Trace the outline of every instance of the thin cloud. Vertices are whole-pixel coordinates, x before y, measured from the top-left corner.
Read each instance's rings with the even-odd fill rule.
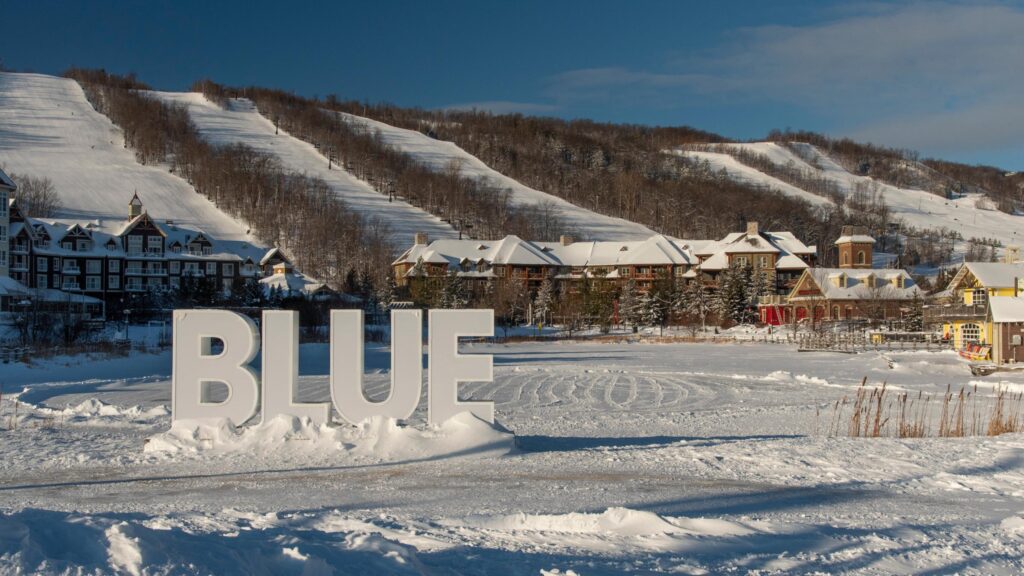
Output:
[[[998,4],[927,3],[903,5],[873,4],[845,9],[828,20],[811,26],[772,26],[738,29],[715,51],[669,62],[659,71],[618,68],[596,68],[569,71],[551,78],[545,95],[566,108],[576,103],[629,101],[636,105],[675,106],[697,99],[727,101],[739,105],[765,99],[798,106],[830,121],[835,131],[895,145],[924,149],[963,150],[988,149],[1024,140],[1024,121],[1013,107],[1024,90],[1024,9]]]
[[[560,109],[558,105],[530,102],[502,101],[483,101],[449,105],[442,108],[444,110],[466,111],[473,110],[488,111],[497,114],[509,114],[513,113],[532,114],[539,114],[554,113]]]

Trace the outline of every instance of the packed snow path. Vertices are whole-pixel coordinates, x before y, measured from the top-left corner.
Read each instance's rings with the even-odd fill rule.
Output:
[[[75,364],[64,359],[32,368],[7,366],[3,417],[11,414],[10,389],[22,389],[20,428],[0,434],[0,563],[34,569],[46,558],[51,573],[70,566],[149,571],[188,562],[217,573],[272,567],[278,571],[314,571],[328,565],[339,573],[537,574],[555,569],[583,574],[767,572],[1016,574],[1024,570],[1024,435],[918,440],[830,438],[822,432],[831,402],[853,393],[863,376],[902,391],[936,393],[974,383],[983,396],[998,384],[1024,391],[1024,375],[974,379],[953,353],[800,354],[783,345],[565,344],[468,345],[465,351],[495,353],[495,383],[462,385],[462,397],[495,400],[498,420],[517,433],[518,449],[504,456],[471,454],[392,458],[350,454],[351,449],[310,450],[301,438],[275,449],[225,453],[166,454],[142,451],[144,439],[167,428],[167,354]],[[302,346],[300,400],[327,399],[326,345]],[[374,346],[367,351],[367,394],[377,399],[387,393],[387,349]]]
[[[277,157],[286,169],[322,179],[350,209],[369,219],[379,218],[388,225],[393,246],[403,250],[412,244],[416,233],[423,232],[431,238],[457,238],[458,234],[450,225],[423,210],[397,199],[389,200],[387,195],[380,193],[336,164],[329,170],[327,158],[321,155],[313,145],[294,137],[283,131],[276,133],[272,122],[260,114],[248,99],[230,99],[225,110],[198,93],[150,92],[163,101],[187,106],[190,116],[204,139],[216,145],[242,144]]]
[[[371,132],[379,133],[383,142],[407,154],[422,164],[437,172],[445,172],[454,164],[459,166],[461,175],[510,192],[510,200],[514,205],[535,206],[546,204],[551,206],[570,228],[577,231],[587,240],[643,240],[655,234],[649,228],[634,222],[601,214],[582,208],[554,195],[533,189],[489,167],[482,161],[451,142],[437,140],[417,131],[395,127],[372,119],[341,113],[346,120]]]
[[[114,233],[126,220],[129,200],[136,191],[151,215],[159,221],[172,220],[186,227],[195,227],[229,243],[228,250],[246,254],[245,244],[254,240],[246,234],[246,227],[218,209],[213,203],[199,194],[184,180],[168,172],[165,166],[145,166],[138,163],[133,153],[125,148],[121,131],[89,104],[80,86],[73,80],[44,75],[0,72],[0,163],[6,171],[28,176],[50,178],[63,206],[55,217],[80,221],[99,220],[101,229]]]

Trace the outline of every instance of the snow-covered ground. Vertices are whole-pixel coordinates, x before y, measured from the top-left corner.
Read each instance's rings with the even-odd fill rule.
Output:
[[[192,120],[204,138],[214,144],[244,144],[254,149],[276,156],[285,168],[319,178],[326,182],[338,197],[344,200],[350,209],[368,218],[380,218],[388,224],[392,240],[396,248],[404,249],[411,245],[416,233],[425,232],[431,238],[457,238],[458,234],[453,228],[436,217],[401,200],[389,201],[387,196],[378,192],[368,184],[335,164],[329,171],[327,158],[320,154],[314,146],[282,131],[276,135],[272,122],[260,114],[248,99],[231,99],[226,110],[221,108],[198,93],[152,92],[150,94],[164,101],[187,106]]]
[[[946,229],[960,233],[965,238],[995,238],[1007,245],[1021,245],[1024,241],[1024,216],[1014,215],[991,209],[989,201],[979,194],[971,194],[957,199],[948,199],[923,190],[896,187],[867,177],[852,174],[815,146],[804,143],[794,143],[796,151],[772,142],[722,144],[716,152],[672,150],[672,153],[708,161],[715,170],[724,168],[730,177],[743,182],[756,184],[796,197],[802,197],[816,204],[830,203],[827,199],[805,191],[741,163],[729,154],[730,150],[743,150],[764,156],[777,165],[791,167],[834,183],[842,193],[849,194],[858,190],[880,194],[890,208],[893,216],[901,219],[911,226],[923,229]],[[958,252],[962,252],[966,245],[956,246]]]
[[[320,435],[299,423],[283,421],[241,433],[248,441],[226,447],[212,436],[168,450],[169,358],[167,353],[122,359],[55,359],[32,366],[0,365],[4,391],[0,424],[0,572],[161,572],[490,574],[749,573],[942,573],[1019,574],[1024,566],[1024,436],[905,439],[828,437],[832,403],[854,393],[862,378],[910,393],[939,393],[975,383],[982,402],[1000,385],[1024,391],[1024,373],[975,379],[953,353],[807,354],[781,344],[613,344],[557,343],[467,344],[465,352],[494,354],[495,382],[462,384],[464,398],[495,400],[497,420],[517,435],[510,449],[504,433],[465,420],[431,431],[418,412],[405,429],[382,421]],[[327,346],[302,345],[299,400],[327,399]],[[367,350],[367,394],[377,399],[387,393],[388,349],[374,345]],[[14,389],[19,391],[19,427],[7,431]]]
[[[582,208],[553,195],[529,187],[489,167],[482,161],[451,142],[437,140],[417,131],[399,128],[368,118],[341,113],[345,119],[370,131],[379,133],[383,142],[407,154],[434,171],[445,172],[456,162],[463,176],[481,181],[498,188],[509,190],[512,204],[531,206],[546,204],[552,206],[568,225],[579,232],[588,240],[643,240],[655,234],[643,225],[618,218],[604,215]]]
[[[199,194],[184,180],[168,172],[165,166],[144,166],[139,164],[130,150],[125,149],[121,131],[104,116],[92,109],[79,85],[73,80],[38,74],[0,72],[0,163],[7,172],[51,179],[63,205],[56,218],[80,221],[99,220],[101,229],[113,233],[125,223],[132,194],[137,192],[149,213],[159,221],[170,219],[183,226],[202,230],[228,243],[229,251],[243,253],[249,250],[241,244],[253,244],[255,240],[246,234],[247,227],[222,212],[207,199]]]

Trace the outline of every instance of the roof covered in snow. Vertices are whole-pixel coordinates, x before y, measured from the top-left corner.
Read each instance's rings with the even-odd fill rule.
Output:
[[[840,236],[835,242],[836,245],[847,243],[866,243],[873,244],[877,241],[871,236],[862,234],[855,234],[853,235],[848,235]]]
[[[985,288],[1010,288],[1014,286],[1016,279],[1024,279],[1024,263],[1012,263],[966,262],[951,282],[950,288],[961,287],[961,283],[968,272]]]
[[[994,296],[989,299],[992,318],[993,322],[1024,322],[1024,298],[1005,296]]]
[[[10,190],[12,191],[16,189],[16,185],[10,177],[0,168],[0,188]]]
[[[825,298],[831,300],[907,300],[924,297],[924,293],[904,269],[855,269],[833,268],[810,268],[806,273],[820,289]],[[806,297],[796,294],[800,284],[794,290],[792,299],[799,300]]]
[[[733,233],[721,241],[696,241],[676,239],[661,235],[653,235],[642,241],[585,241],[568,243],[527,241],[513,235],[497,240],[436,240],[428,244],[417,244],[401,255],[393,264],[415,264],[419,262],[463,267],[467,264],[566,267],[665,266],[698,266],[706,270],[720,270],[728,267],[730,253],[754,253],[777,254],[778,268],[799,270],[809,267],[799,256],[815,254],[814,248],[805,245],[789,232],[768,232],[749,237],[744,233]],[[702,263],[698,255],[707,256]]]

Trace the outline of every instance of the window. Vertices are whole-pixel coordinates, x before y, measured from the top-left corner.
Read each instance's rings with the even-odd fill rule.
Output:
[[[86,291],[101,291],[102,287],[101,276],[86,276]]]
[[[79,286],[77,278],[71,276],[67,276],[62,279],[61,290],[67,290],[74,291],[79,290]]]
[[[629,277],[630,275],[630,269],[627,267],[622,267],[624,268],[619,268],[619,276],[622,277]]]
[[[216,275],[217,269],[217,262],[206,262],[206,274],[211,276]]]
[[[127,236],[128,254],[131,255],[136,256],[141,254],[143,250],[143,237],[138,235]]]
[[[226,263],[222,265],[223,272],[223,276],[230,277],[234,276],[234,265],[230,263]]]
[[[961,328],[961,340],[962,344],[980,342],[981,340],[981,330],[979,325],[971,323],[972,324],[964,324]]]
[[[168,264],[170,273],[176,275],[180,273],[180,261],[170,261]]]
[[[91,250],[91,241],[81,239],[76,241],[76,250],[80,252],[86,252]]]
[[[8,196],[6,191],[0,191],[0,216],[3,216],[7,215],[8,207]]]
[[[162,238],[157,235],[151,235],[146,237],[147,253],[158,254],[162,252]]]
[[[128,290],[142,290],[142,278],[138,277],[127,277],[125,287]]]
[[[48,288],[48,274],[37,274],[36,287],[45,289]]]
[[[108,272],[120,272],[120,260],[108,260]]]
[[[758,262],[758,266],[761,268],[768,268],[769,266],[769,257],[767,256],[761,255],[763,256],[759,256]]]
[[[844,251],[842,255],[842,260],[841,265],[845,265],[849,264],[849,253]]]
[[[857,258],[858,264],[865,264],[866,262],[866,256],[865,251],[861,250],[862,251],[858,251],[858,255]]]
[[[202,250],[202,254],[205,255],[211,255],[212,253],[212,247],[210,246],[203,246]]]
[[[73,243],[69,241],[66,241],[61,243],[61,248],[65,250],[69,250],[69,251],[73,250]]]
[[[102,261],[98,260],[87,260],[86,265],[86,272],[89,274],[100,274],[102,271]]]
[[[37,257],[37,268],[38,272],[47,272],[48,270],[49,259],[45,257]]]
[[[986,289],[973,289],[972,291],[973,305],[985,305],[987,302],[987,293]]]
[[[116,275],[108,275],[108,288],[112,290],[116,290],[120,289],[120,277]]]
[[[739,266],[744,267],[748,265],[748,258],[745,256],[737,256],[733,258],[733,263]]]
[[[180,253],[181,251],[181,247],[179,244],[175,244],[171,246],[171,251],[174,253]]]
[[[7,227],[4,225],[0,225],[0,242],[6,241],[7,239]]]
[[[199,275],[199,270],[198,263],[194,262],[186,262],[184,265],[184,274],[189,275]]]

